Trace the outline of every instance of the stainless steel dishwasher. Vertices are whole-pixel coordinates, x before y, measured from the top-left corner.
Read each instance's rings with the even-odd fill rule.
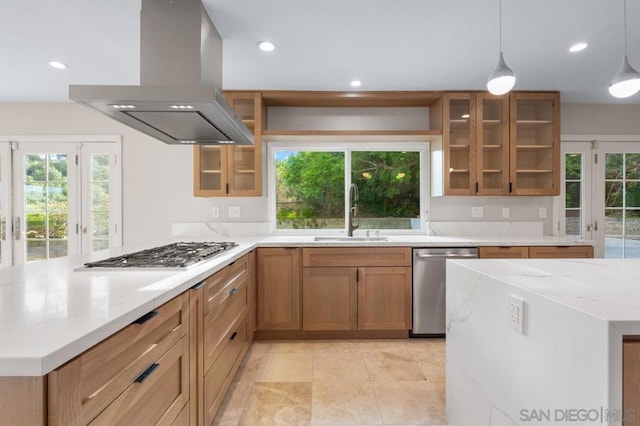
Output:
[[[415,248],[413,252],[413,325],[411,337],[444,337],[446,324],[446,298],[445,267],[447,259],[463,259],[478,258],[477,248]]]

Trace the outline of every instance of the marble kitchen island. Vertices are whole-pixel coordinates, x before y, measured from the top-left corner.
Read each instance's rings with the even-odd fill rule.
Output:
[[[630,421],[623,424],[638,424],[640,412],[630,413],[627,403],[623,414],[623,340],[625,336],[640,336],[640,261],[618,259],[524,260],[479,260],[447,261],[446,413],[450,425],[599,424],[620,425],[624,413]],[[511,301],[523,301],[521,333],[510,315],[518,317],[511,307]],[[634,369],[637,373],[640,363],[636,358]],[[625,348],[626,364],[630,353]],[[628,382],[630,370],[625,370]]]

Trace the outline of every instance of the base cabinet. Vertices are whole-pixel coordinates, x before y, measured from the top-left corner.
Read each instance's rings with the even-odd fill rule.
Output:
[[[330,331],[355,330],[409,330],[411,326],[411,285],[410,248],[376,248],[360,249],[304,248],[303,253],[303,330],[313,331],[317,330]],[[384,266],[357,266],[379,264]],[[333,264],[338,267],[327,266]]]
[[[254,308],[254,257],[251,253],[234,262],[196,286],[143,316],[126,327],[50,373],[45,377],[0,377],[0,424],[59,425],[208,425],[213,423],[218,410],[249,347],[254,327],[249,324],[253,317],[250,313]]]
[[[127,327],[52,372],[48,376],[48,424],[53,425],[124,424],[155,423],[161,420],[168,425],[176,419],[189,400],[189,294],[183,294],[140,318]]]
[[[526,258],[593,258],[594,252],[592,246],[486,246],[478,248],[478,256],[482,259],[503,259]]]
[[[300,257],[301,248],[258,248],[257,253],[257,330],[301,330],[301,280]]]

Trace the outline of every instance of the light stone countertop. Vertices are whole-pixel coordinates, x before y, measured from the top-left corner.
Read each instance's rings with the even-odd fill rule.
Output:
[[[167,241],[121,248],[91,254],[31,263],[23,266],[0,269],[0,376],[39,376],[44,375],[128,325],[136,319],[182,293],[245,254],[258,247],[298,246],[331,247],[378,246],[409,246],[413,247],[503,245],[571,245],[590,244],[584,241],[574,241],[553,237],[509,237],[489,238],[479,237],[389,236],[387,241],[363,242],[315,242],[312,236],[274,236],[250,238],[227,238],[239,243],[238,247],[210,260],[182,270],[77,270],[83,263],[168,243]]]
[[[462,426],[484,424],[523,424],[536,418],[531,415],[548,415],[543,420],[555,420],[559,425],[578,421],[578,417],[568,418],[569,413],[589,413],[589,418],[580,418],[579,424],[594,424],[621,425],[623,377],[623,341],[625,336],[640,336],[640,259],[600,259],[451,260],[447,262],[446,312],[447,318],[446,382],[447,418],[450,423]],[[523,304],[517,315],[523,318],[522,329],[511,325],[511,303],[520,300]]]

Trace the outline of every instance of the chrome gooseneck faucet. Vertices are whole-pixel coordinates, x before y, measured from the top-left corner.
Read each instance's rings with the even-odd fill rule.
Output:
[[[349,237],[353,236],[353,231],[359,227],[358,202],[359,197],[358,186],[352,183],[350,187],[349,195],[350,203],[348,223],[348,235]]]

